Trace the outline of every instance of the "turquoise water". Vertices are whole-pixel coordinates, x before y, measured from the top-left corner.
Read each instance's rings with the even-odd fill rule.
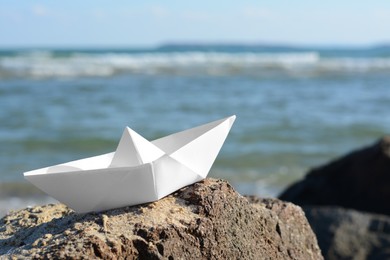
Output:
[[[326,162],[353,149],[369,144],[390,131],[390,117],[388,113],[390,101],[390,48],[384,47],[360,49],[328,49],[244,46],[169,46],[148,50],[76,50],[0,50],[0,190],[0,208],[13,198],[31,198],[36,192],[23,180],[22,173],[30,170],[77,159],[114,151],[125,126],[129,126],[150,140],[194,126],[234,114],[238,118],[225,144],[211,171],[209,176],[227,179],[242,193],[264,196],[274,196],[287,185],[302,176],[309,168]]]

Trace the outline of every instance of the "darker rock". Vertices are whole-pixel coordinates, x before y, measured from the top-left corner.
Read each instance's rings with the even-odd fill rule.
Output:
[[[358,212],[358,211],[334,207],[304,207],[306,215],[313,229],[317,236],[318,241],[325,259],[390,259],[390,217],[382,215]]]
[[[88,258],[111,259],[115,258],[142,259],[322,259],[316,239],[300,207],[277,200],[264,200],[252,198],[249,201],[234,191],[228,183],[220,180],[208,179],[185,188],[156,202],[99,213],[78,215],[61,204],[26,209],[9,214],[0,220],[0,258],[7,255],[16,258]]]
[[[334,205],[364,211],[390,215],[390,203],[385,202],[390,200],[390,135],[383,138],[378,142],[371,146],[353,152],[337,160],[326,165],[313,170],[308,173],[305,179],[289,187],[279,198],[300,205]]]

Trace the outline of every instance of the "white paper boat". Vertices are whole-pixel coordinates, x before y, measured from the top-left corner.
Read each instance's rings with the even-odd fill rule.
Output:
[[[25,178],[40,189],[71,208],[80,213],[105,210],[144,203],[155,201],[183,187],[204,179],[207,175],[221,148],[228,134],[236,116],[226,118],[170,135],[150,142],[129,128],[126,128],[115,152],[61,164],[24,173]]]

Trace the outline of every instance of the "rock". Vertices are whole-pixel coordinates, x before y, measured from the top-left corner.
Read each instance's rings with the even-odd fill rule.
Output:
[[[359,212],[354,210],[350,210],[336,207],[304,207],[306,215],[316,235],[323,254],[325,258],[330,260],[337,259],[390,259],[390,217],[383,215]]]
[[[390,135],[383,138],[373,145],[353,152],[343,157],[324,166],[314,169],[307,174],[304,180],[298,182],[287,189],[279,198],[301,206],[306,205],[332,205],[364,211],[390,215],[390,198]]]
[[[240,195],[224,180],[207,179],[185,188],[156,202],[97,213],[77,214],[61,204],[30,208],[11,213],[0,220],[0,256],[11,256],[15,258],[92,258],[109,259],[113,258],[146,259],[296,259],[322,259],[316,239],[300,207],[277,200],[264,200],[251,198],[251,202]]]

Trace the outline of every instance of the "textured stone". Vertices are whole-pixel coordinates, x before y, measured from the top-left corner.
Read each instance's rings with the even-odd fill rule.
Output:
[[[359,212],[354,210],[350,210],[336,207],[304,207],[306,215],[316,235],[323,254],[326,259],[334,260],[339,259],[390,259],[390,217],[383,215]]]
[[[11,213],[0,220],[0,258],[7,255],[17,258],[89,258],[112,259],[122,258],[135,259],[293,259],[322,259],[316,239],[300,207],[277,200],[247,199],[238,194],[226,181],[208,179],[185,188],[156,202],[98,213],[76,214],[62,204],[44,206],[26,209]]]
[[[301,206],[308,205],[330,205],[337,206],[375,213],[390,215],[390,181],[390,136],[386,136],[371,146],[353,152],[324,166],[315,169],[311,171],[306,175],[305,179],[294,184],[285,191],[279,198]]]

